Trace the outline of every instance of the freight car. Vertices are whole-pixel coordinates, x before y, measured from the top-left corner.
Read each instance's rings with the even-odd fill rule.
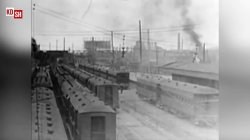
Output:
[[[41,87],[45,87],[52,88],[53,86],[49,72],[49,68],[47,67],[38,67],[36,71],[33,75],[36,75],[31,78],[33,78],[32,81],[32,87],[36,87],[40,86]]]
[[[100,76],[104,78],[112,81],[116,83],[122,85],[120,86],[126,89],[128,88],[129,84],[129,72],[123,71],[118,71],[110,69],[107,67],[99,66],[95,65],[95,66],[84,64],[86,65],[79,65],[80,68],[86,71],[95,75]]]
[[[73,84],[66,80],[65,80],[61,86],[65,104],[66,108],[65,107],[67,120],[73,139],[78,140],[116,140],[116,113],[111,107],[106,105],[95,96],[86,88]]]
[[[96,77],[96,76],[87,72],[83,70],[76,70],[66,65],[61,66],[80,82],[80,83],[88,88],[93,92],[95,96],[99,97],[100,100],[104,101],[105,104],[110,105],[113,109],[117,110],[115,109],[119,108],[119,95],[118,91],[120,86],[110,81],[100,77]]]
[[[59,110],[56,103],[55,97],[53,91],[46,87],[42,87],[38,86],[40,87],[35,87],[32,91],[32,140],[49,140],[47,139],[54,140],[68,140],[63,123]]]
[[[168,79],[169,80],[159,77],[143,76],[138,79],[137,93],[141,96],[154,103],[161,106],[165,110],[167,110],[175,114],[192,120],[195,124],[199,125],[203,125],[212,126],[216,124],[218,117],[218,101],[219,93],[217,89],[181,82]]]
[[[109,105],[113,108],[115,109],[119,108],[119,100],[118,85],[115,84],[107,80],[101,78],[93,77],[89,79],[87,84],[89,89],[95,93],[95,96],[99,97],[99,99],[105,102],[105,104]]]

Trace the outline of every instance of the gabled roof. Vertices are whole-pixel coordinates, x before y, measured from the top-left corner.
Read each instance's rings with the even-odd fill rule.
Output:
[[[90,94],[90,92],[85,92],[85,94],[84,94],[81,92],[75,92],[75,94],[71,94],[70,99],[70,101],[73,106],[78,112],[79,113],[83,113],[100,112],[107,112],[114,113],[113,109],[109,106],[106,105],[96,97]]]

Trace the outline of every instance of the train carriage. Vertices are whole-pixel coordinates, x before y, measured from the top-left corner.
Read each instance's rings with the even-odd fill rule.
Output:
[[[90,78],[88,82],[88,88],[96,94],[94,95],[100,98],[100,100],[104,101],[105,104],[110,105],[113,109],[119,108],[119,95],[118,90],[119,86],[116,84],[107,80],[101,78],[93,77],[94,78]]]
[[[41,87],[45,87],[52,88],[53,86],[49,72],[49,69],[46,67],[39,67],[39,69],[35,74],[35,75],[32,80],[32,87],[36,87],[40,86]]]
[[[44,87],[36,87],[36,88],[32,90],[32,139],[35,140],[49,140],[47,139],[54,140],[68,140],[65,130],[61,116],[59,110],[57,106],[56,101],[54,94],[54,92],[48,88]]]
[[[80,65],[80,69],[81,68],[84,70],[97,76],[99,76],[105,79],[107,79],[117,83],[118,84],[120,84],[123,88],[127,89],[129,85],[130,80],[129,79],[129,72],[121,71],[117,71],[110,69],[107,67],[100,66],[94,65],[94,66],[92,65],[87,64],[83,65]]]
[[[138,78],[138,82],[137,93],[142,97],[146,98],[154,103],[156,103],[163,107],[163,109],[171,112],[181,117],[184,117],[192,120],[195,124],[202,125],[200,124],[207,125],[214,125],[218,120],[218,108],[219,94],[218,90],[213,88],[201,86],[193,84],[181,82],[163,78],[148,76],[143,76]]]
[[[106,105],[96,97],[86,88],[79,88],[75,83],[73,87],[66,81],[62,84],[62,89],[65,99],[66,97],[65,101],[67,101],[68,110],[67,114],[69,126],[72,136],[75,140],[115,140],[116,138],[116,114],[114,110],[109,106]]]
[[[89,73],[82,70],[75,70],[73,74],[72,75],[82,84],[88,88],[89,88],[89,90],[95,93],[95,97],[96,95],[100,100],[104,101],[105,104],[110,105],[113,109],[119,108],[119,96],[118,89],[120,88],[119,85],[116,84],[108,80],[102,79],[104,78],[94,76],[94,75]],[[72,69],[68,66],[64,65],[65,69]]]
[[[161,81],[162,81],[165,79],[159,76],[153,76],[143,75],[142,77],[138,77],[137,80],[138,81],[137,88],[137,94],[142,97],[148,100],[152,103],[157,104],[159,100],[160,96],[160,95],[162,92],[160,86]]]

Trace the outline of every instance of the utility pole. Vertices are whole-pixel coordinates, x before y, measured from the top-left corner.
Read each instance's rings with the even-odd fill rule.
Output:
[[[204,42],[203,47],[203,61],[205,64],[206,60],[206,46]]]
[[[124,49],[125,45],[124,47],[125,43],[124,45],[125,38],[125,35],[123,35],[123,46],[122,46]]]
[[[58,50],[58,40],[56,40],[56,50]]]
[[[139,34],[140,48],[140,62],[142,62],[142,45],[141,32],[141,21],[139,19]]]
[[[32,11],[32,36],[34,39],[35,33],[35,5],[36,7],[35,3],[31,2],[33,3],[32,6],[33,6]]]
[[[149,55],[149,59],[151,59],[151,52],[150,39],[150,31],[151,30],[147,29],[147,33],[148,39],[147,38],[148,48],[149,52],[148,50],[149,54],[147,55]]]
[[[92,46],[91,51],[92,49],[94,53],[95,49],[94,42],[94,37],[92,37],[92,44],[91,48]]]
[[[179,52],[180,48],[180,33],[178,33],[177,40],[177,49]]]
[[[83,52],[84,50],[84,38],[82,38],[82,42]]]
[[[157,43],[155,41],[155,45],[156,55],[156,63],[158,66],[158,52]]]
[[[72,51],[74,54],[74,44],[72,42]]]
[[[51,50],[51,42],[49,42],[49,50]]]
[[[125,49],[124,51],[125,48],[124,43],[125,39],[125,35],[123,35],[123,40],[122,53],[122,57],[124,57],[125,53]]]
[[[64,49],[63,49],[65,52],[65,36],[64,38],[64,43],[63,41],[64,47]]]
[[[111,31],[111,46],[113,58],[112,62],[113,60],[114,62],[115,57],[114,54],[114,50],[113,37],[113,31]]]

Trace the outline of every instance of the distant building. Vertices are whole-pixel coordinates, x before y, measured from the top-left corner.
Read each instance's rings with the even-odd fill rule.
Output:
[[[84,45],[85,49],[89,51],[89,50],[94,51],[94,50],[97,51],[109,51],[111,50],[111,46],[110,41],[101,41],[95,40],[91,40],[89,41],[84,41]]]
[[[186,82],[214,88],[219,89],[219,69],[217,65],[211,64],[206,64],[188,63],[172,63],[159,67],[159,70],[162,75],[163,74],[172,75],[172,79],[178,81]]]

